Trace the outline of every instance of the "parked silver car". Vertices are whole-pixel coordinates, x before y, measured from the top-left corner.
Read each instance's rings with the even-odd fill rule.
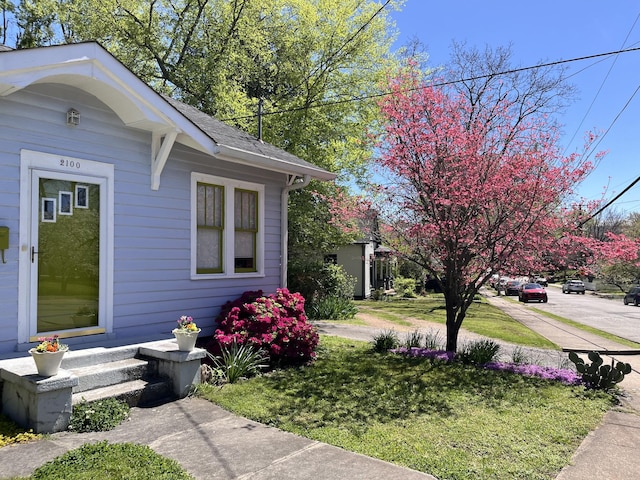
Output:
[[[579,293],[584,295],[586,290],[584,283],[580,280],[570,280],[563,284],[562,288],[562,292],[566,294],[573,293],[571,292]]]

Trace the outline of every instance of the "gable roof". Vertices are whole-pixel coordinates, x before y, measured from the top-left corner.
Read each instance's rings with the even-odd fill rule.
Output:
[[[164,145],[154,152],[152,158],[152,172],[156,178],[155,189],[159,183],[159,176],[175,141],[210,155],[232,162],[298,176],[306,175],[322,180],[333,180],[336,175],[209,116],[195,108],[166,96],[160,95],[136,76],[97,42],[82,43],[18,50],[0,49],[0,96],[7,96],[33,84],[44,83],[60,83],[81,89],[95,96],[112,109],[127,126],[150,132],[155,137],[164,139]]]

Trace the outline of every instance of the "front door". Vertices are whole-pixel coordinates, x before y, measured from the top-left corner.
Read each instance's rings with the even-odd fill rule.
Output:
[[[23,153],[23,186],[28,186],[28,192],[21,201],[29,213],[24,219],[29,225],[22,247],[25,282],[20,284],[25,288],[26,297],[21,308],[24,320],[23,341],[34,342],[40,337],[57,334],[63,337],[89,335],[107,332],[110,326],[111,300],[112,291],[110,287],[112,250],[110,228],[107,222],[112,201],[112,166],[98,163],[31,152]]]
[[[32,191],[33,196],[31,258],[33,273],[35,335],[66,330],[95,328],[99,326],[100,294],[100,184],[89,178],[64,174],[53,175],[49,172],[33,170]]]

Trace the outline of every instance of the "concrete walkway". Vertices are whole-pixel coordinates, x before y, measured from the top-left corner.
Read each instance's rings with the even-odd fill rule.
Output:
[[[254,480],[337,480],[436,479],[434,477],[301,437],[231,414],[205,400],[188,398],[153,408],[133,408],[130,419],[112,431],[86,434],[58,433],[38,442],[0,448],[0,478],[30,475],[39,465],[83,444],[100,440],[146,444],[162,455],[176,460],[196,479],[229,480],[233,479]],[[640,477],[640,360],[636,357],[625,357],[620,359],[632,363],[634,370],[622,383],[625,394],[622,406],[607,413],[601,426],[586,437],[570,465],[558,475],[557,480],[582,480],[587,479],[626,480]],[[559,346],[571,348],[589,348],[594,345],[618,350],[626,348],[566,326],[535,313],[514,302],[489,295],[489,301]],[[379,330],[366,327],[345,325],[332,322],[320,322],[318,326],[322,333],[369,341]],[[546,353],[551,364],[567,354],[531,349],[533,353]],[[468,334],[461,334],[461,340],[478,337]]]
[[[436,480],[434,477],[282,431],[232,414],[206,400],[195,398],[187,398],[153,408],[134,408],[128,421],[108,432],[77,434],[66,432],[56,433],[43,440],[31,443],[0,448],[0,478],[29,475],[40,465],[86,443],[107,440],[111,443],[128,442],[147,445],[160,454],[177,461],[197,480],[334,480],[339,479],[362,480],[384,480],[395,479],[418,480]]]

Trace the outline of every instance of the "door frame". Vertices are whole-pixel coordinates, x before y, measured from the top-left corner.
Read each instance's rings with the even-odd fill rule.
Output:
[[[104,182],[101,190],[100,233],[99,326],[76,332],[60,333],[61,337],[92,335],[103,333],[111,333],[113,329],[113,265],[114,237],[113,233],[114,185],[114,166],[111,164],[61,155],[57,155],[22,149],[20,156],[21,161],[20,184],[19,275],[18,290],[18,343],[29,343],[37,340],[35,302],[38,290],[33,290],[34,279],[31,258],[33,223],[36,219],[32,218],[34,195],[39,194],[32,191],[32,177],[35,169],[40,176],[50,172],[55,176],[60,174],[81,177],[89,181]]]

